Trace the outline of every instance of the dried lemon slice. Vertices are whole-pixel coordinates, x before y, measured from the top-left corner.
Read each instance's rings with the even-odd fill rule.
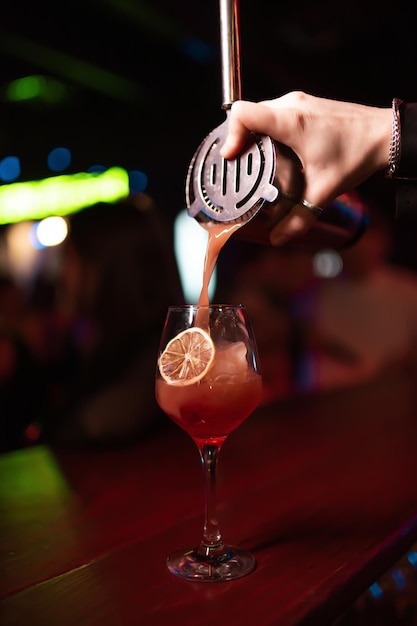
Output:
[[[167,383],[184,386],[194,384],[203,378],[207,373],[213,364],[215,352],[215,348],[212,340],[208,333],[200,328],[195,327],[184,330],[173,338],[167,345],[158,360],[158,365],[161,376]]]

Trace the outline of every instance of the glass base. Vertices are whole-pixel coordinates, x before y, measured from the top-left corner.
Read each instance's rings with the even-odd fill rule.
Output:
[[[190,550],[181,549],[174,551],[167,559],[167,565],[169,570],[177,576],[188,580],[204,582],[220,582],[238,579],[250,573],[255,569],[257,564],[254,556],[248,551],[232,546],[223,546],[221,553],[209,556],[199,553],[198,547]]]

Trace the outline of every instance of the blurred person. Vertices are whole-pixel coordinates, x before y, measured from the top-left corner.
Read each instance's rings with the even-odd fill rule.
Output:
[[[71,216],[69,237],[63,246],[62,271],[58,296],[59,310],[65,321],[70,342],[67,363],[61,364],[63,375],[61,381],[64,391],[55,395],[56,404],[51,412],[44,436],[51,441],[106,445],[126,442],[141,435],[156,422],[160,413],[154,398],[154,375],[158,343],[168,304],[181,303],[182,297],[171,242],[164,222],[153,204],[144,193],[134,200],[113,205],[99,204],[85,209]]]
[[[386,176],[396,182],[397,202],[397,215],[417,214],[417,103],[405,103],[397,98],[393,99],[392,108],[377,107],[316,97],[299,91],[288,93],[275,99],[256,103],[239,100],[233,104],[229,116],[228,135],[221,151],[223,157],[229,159],[236,157],[248,141],[252,132],[269,135],[275,140],[291,148],[300,161],[305,181],[304,196],[274,228],[271,233],[271,243],[278,246],[306,231],[317,217],[317,212],[329,205],[336,197],[355,188],[377,172],[385,170]]]
[[[43,399],[43,389],[41,382],[40,374],[23,329],[24,309],[24,299],[20,288],[11,276],[3,275],[0,279],[0,452],[4,452],[19,448],[29,443],[25,430],[33,423],[36,423],[42,413]]]
[[[341,251],[326,251],[335,255],[340,254],[342,271],[332,278],[321,277],[315,270],[313,252],[288,245],[279,248],[261,247],[250,254],[237,273],[232,297],[245,303],[251,316],[257,338],[265,386],[264,401],[269,402],[282,399],[297,393],[310,393],[359,384],[376,377],[391,368],[414,369],[417,364],[417,277],[414,272],[389,262],[393,243],[390,221],[379,206],[362,196],[370,216],[369,228],[356,244]],[[357,201],[360,196],[351,191]]]
[[[360,383],[375,377],[392,368],[414,368],[417,364],[417,276],[415,272],[390,262],[393,243],[391,221],[377,205],[367,202],[370,219],[369,228],[356,244],[340,252],[343,265],[341,273],[333,278],[322,278],[316,282],[316,287],[311,309],[309,351],[311,361],[309,369],[311,376],[304,381],[306,389],[326,389]]]
[[[22,291],[19,286],[13,278],[6,274],[0,275],[0,323],[9,327],[18,328],[22,318],[24,307],[24,299]]]

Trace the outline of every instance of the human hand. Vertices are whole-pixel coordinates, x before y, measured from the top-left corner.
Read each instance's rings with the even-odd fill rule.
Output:
[[[389,147],[392,129],[392,113],[390,108],[381,108],[352,103],[320,98],[301,92],[291,92],[279,98],[258,103],[240,101],[233,103],[229,116],[228,136],[221,150],[222,156],[227,159],[235,158],[245,146],[252,132],[268,135],[277,141],[290,147],[298,157],[302,165],[305,182],[304,198],[308,203],[325,208],[339,195],[353,189],[377,171],[388,167]],[[316,218],[316,214],[302,204],[295,204],[291,210],[274,228],[270,235],[271,243],[278,246],[291,238],[308,230]]]

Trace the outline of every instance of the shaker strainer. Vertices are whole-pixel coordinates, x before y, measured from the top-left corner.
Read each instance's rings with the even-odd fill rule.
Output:
[[[201,223],[245,223],[233,236],[260,243],[270,243],[269,234],[274,225],[287,214],[294,204],[301,199],[304,187],[302,168],[298,158],[292,150],[264,135],[253,135],[251,144],[235,159],[226,160],[219,154],[227,135],[228,125],[228,113],[233,103],[241,97],[239,0],[219,0],[220,16],[220,33],[222,76],[222,109],[226,111],[226,120],[209,133],[198,147],[189,165],[186,182],[186,201],[188,214]],[[300,238],[301,243],[316,247],[342,247],[350,244],[358,238],[366,228],[367,221],[366,212],[362,203],[341,197],[326,208],[307,234]]]

